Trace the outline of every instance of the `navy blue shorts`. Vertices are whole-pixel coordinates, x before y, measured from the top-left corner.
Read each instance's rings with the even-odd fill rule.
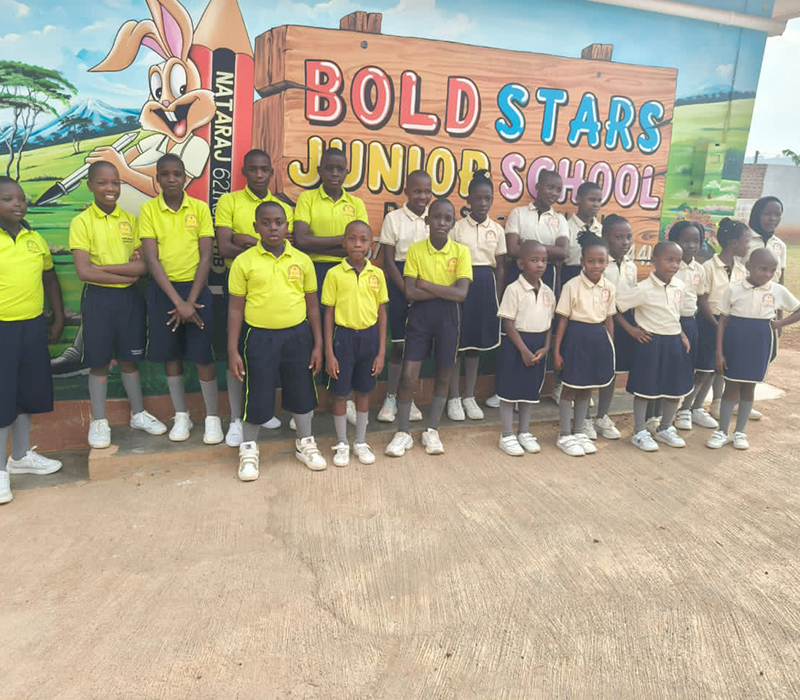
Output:
[[[497,354],[497,366],[495,392],[502,401],[517,402],[538,403],[546,372],[546,364],[545,359],[532,366],[525,366],[519,351],[505,334]],[[519,332],[526,347],[534,353],[543,347],[546,337],[546,333]]]
[[[147,341],[146,358],[152,362],[165,362],[185,359],[199,365],[208,365],[214,362],[212,346],[213,320],[212,295],[207,285],[198,297],[197,302],[205,307],[197,310],[198,314],[204,323],[203,330],[193,323],[182,324],[173,332],[167,322],[170,318],[169,311],[174,310],[174,305],[151,277],[147,289]],[[188,298],[193,282],[173,282],[173,287],[183,299]]]
[[[500,343],[500,320],[497,316],[498,306],[496,291],[496,281],[493,268],[487,266],[473,266],[473,281],[469,286],[467,297],[461,305],[461,320],[459,346],[459,351],[471,350],[486,351],[498,347]]]
[[[454,364],[458,348],[460,321],[459,303],[438,298],[431,300],[413,303],[409,310],[406,333],[404,360],[413,361],[423,361],[428,358],[433,350],[436,366],[446,366]]]
[[[693,390],[693,370],[690,358],[679,335],[659,335],[650,333],[652,340],[647,343],[637,343],[634,354],[632,366],[628,376],[626,391],[638,397],[650,399],[681,399]]]
[[[313,339],[310,326],[306,320],[297,326],[275,330],[250,327],[244,337],[243,346],[243,359],[245,368],[244,391],[244,421],[253,424],[261,424],[274,417],[277,382],[279,376],[282,390],[282,407],[293,414],[305,414],[317,407],[317,394],[312,372],[309,368],[311,354],[313,349]]]
[[[146,329],[147,319],[145,302],[135,285],[124,288],[115,288],[86,284],[83,289],[81,300],[81,320],[83,331],[83,364],[90,368],[100,368],[109,364],[112,359],[129,362],[138,362],[144,359],[147,333]]]
[[[695,367],[696,371],[705,372],[714,372],[716,364],[716,346],[717,326],[711,324],[703,314],[699,313],[697,317],[698,332],[697,351],[695,357]],[[719,320],[719,315],[714,315],[717,320]]]
[[[389,297],[388,308],[388,320],[392,342],[403,342],[405,338],[407,317],[409,307],[408,302],[402,290],[397,288],[389,279],[387,274],[386,279]],[[395,263],[402,276],[404,268],[404,261],[396,261]]]
[[[725,379],[738,382],[757,383],[764,380],[769,364],[774,358],[774,344],[775,336],[769,320],[763,319],[745,318],[732,316],[728,318],[723,341],[723,351],[726,361]]]
[[[699,334],[698,329],[697,320],[695,316],[690,316],[686,317],[681,317],[680,322],[683,331],[689,341],[691,350],[689,354],[693,370],[696,366],[698,345],[698,338]]]
[[[330,376],[327,387],[330,392],[339,397],[347,397],[352,391],[367,394],[373,390],[376,384],[376,377],[372,376],[372,368],[379,349],[379,342],[378,325],[362,330],[356,330],[336,325],[334,330],[333,345],[334,354],[339,363],[339,376],[337,380]]]
[[[584,323],[569,319],[561,345],[561,353],[564,365],[561,374],[562,385],[576,389],[585,389],[602,388],[611,383],[615,376],[614,346],[604,324]]]
[[[43,315],[33,319],[17,321],[0,321],[0,429],[10,426],[20,414],[33,414],[46,413],[53,410],[53,391],[46,323]]]

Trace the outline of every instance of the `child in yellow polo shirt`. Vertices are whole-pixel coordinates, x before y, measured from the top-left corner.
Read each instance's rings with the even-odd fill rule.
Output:
[[[372,264],[366,257],[371,249],[372,232],[368,224],[356,220],[347,225],[344,236],[347,258],[327,273],[322,294],[322,301],[325,311],[326,366],[329,377],[328,390],[335,396],[333,409],[337,443],[334,447],[333,464],[340,467],[348,466],[350,449],[347,437],[346,402],[351,390],[355,392],[357,419],[353,450],[361,464],[374,464],[375,457],[366,441],[370,392],[375,388],[376,380],[384,365],[388,292],[383,271]]]
[[[295,457],[312,470],[323,470],[328,466],[319,451],[312,433],[313,411],[317,404],[314,375],[322,366],[322,334],[314,270],[310,259],[285,239],[288,229],[284,210],[277,202],[264,202],[257,207],[254,227],[261,241],[235,259],[229,277],[228,350],[229,369],[244,386],[243,440],[239,448],[239,479],[251,482],[259,477],[259,450],[256,442],[260,425],[274,414],[276,379],[280,375],[283,407],[293,414],[297,435]],[[247,323],[247,330],[242,339],[242,324]]]
[[[428,426],[422,437],[422,443],[429,455],[443,454],[444,450],[438,431],[438,425],[447,400],[450,376],[458,347],[460,327],[459,305],[466,297],[473,276],[469,249],[449,239],[449,234],[455,223],[455,209],[449,200],[437,199],[430,205],[427,220],[430,231],[429,239],[412,244],[408,250],[404,271],[406,297],[411,303],[408,317],[403,366],[398,401],[398,431],[385,450],[386,455],[400,457],[414,445],[409,429],[411,403],[418,380],[422,361],[429,357],[433,348],[436,367],[433,396]]]
[[[70,225],[69,242],[78,278],[85,283],[81,299],[81,320],[84,336],[84,364],[90,368],[88,384],[92,415],[88,436],[89,445],[98,450],[111,445],[111,431],[106,415],[107,379],[110,362],[114,357],[119,364],[122,382],[131,406],[130,426],[153,435],[164,435],[167,427],[144,409],[140,377],[136,363],[144,359],[146,340],[146,308],[144,300],[134,284],[148,271],[141,254],[137,218],[117,206],[121,190],[118,170],[113,164],[99,160],[89,166],[87,186],[94,196],[93,204],[73,219]]]
[[[245,189],[223,194],[219,199],[214,214],[217,245],[220,255],[225,259],[226,271],[223,287],[223,295],[227,312],[228,284],[228,274],[234,259],[241,253],[259,243],[253,227],[256,208],[264,201],[274,201],[280,204],[284,210],[288,229],[291,233],[294,217],[292,207],[281,201],[270,192],[269,185],[273,172],[270,156],[262,150],[254,148],[244,156],[242,170],[247,183]],[[225,441],[230,447],[238,447],[242,440],[242,427],[241,422],[243,406],[242,384],[229,371],[225,374],[231,418]],[[281,428],[281,421],[273,417],[262,426],[269,429]]]
[[[27,209],[25,194],[17,182],[5,176],[0,176],[0,388],[0,442],[4,456],[10,427],[12,452],[7,461],[0,459],[0,504],[10,502],[13,497],[10,486],[9,474],[51,474],[62,468],[61,462],[46,458],[33,451],[30,446],[30,414],[51,412],[53,408],[53,393],[48,344],[48,331],[43,313],[45,295],[53,312],[54,321],[49,331],[49,341],[54,342],[60,335],[65,321],[61,291],[47,243],[38,233],[29,229],[24,219]]]
[[[151,362],[164,362],[168,385],[175,411],[174,425],[169,434],[170,440],[178,442],[188,440],[193,425],[186,404],[182,360],[186,359],[196,364],[206,411],[204,438],[205,444],[219,444],[224,438],[218,412],[218,392],[212,346],[212,298],[207,282],[212,260],[214,235],[211,216],[208,205],[185,194],[186,173],[182,160],[174,154],[166,154],[158,160],[155,174],[162,193],[143,205],[140,212],[140,235],[144,254],[151,276],[147,291],[148,323],[147,357]]]

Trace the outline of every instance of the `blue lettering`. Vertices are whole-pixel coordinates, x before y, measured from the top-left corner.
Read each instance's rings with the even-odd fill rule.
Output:
[[[575,147],[579,145],[581,139],[585,134],[589,147],[598,148],[601,144],[601,132],[602,124],[598,115],[598,104],[596,96],[591,93],[584,93],[574,119],[570,121],[570,128],[568,142],[570,146]]]
[[[549,145],[553,143],[555,139],[558,111],[558,106],[568,104],[568,92],[562,89],[550,88],[538,88],[536,92],[536,98],[539,103],[544,104],[544,111],[541,134],[541,139],[544,143]]]
[[[500,138],[507,142],[516,142],[523,136],[526,125],[525,117],[520,107],[525,107],[529,104],[530,95],[529,90],[520,84],[512,83],[504,86],[498,94],[497,101],[502,117],[496,120],[495,127]]]

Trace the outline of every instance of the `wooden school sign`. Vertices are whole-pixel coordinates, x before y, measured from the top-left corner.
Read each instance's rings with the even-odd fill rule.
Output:
[[[604,215],[615,211],[632,222],[636,258],[646,259],[658,238],[660,214],[669,149],[677,70],[617,64],[606,60],[574,59],[480,47],[440,41],[388,36],[367,32],[285,26],[274,28],[256,38],[255,87],[261,98],[254,106],[253,145],[271,153],[275,170],[274,188],[294,201],[303,190],[320,185],[317,168],[325,146],[342,147],[348,155],[350,170],[344,186],[364,199],[376,236],[385,213],[402,204],[406,175],[422,167],[432,176],[434,195],[450,197],[456,205],[463,205],[472,171],[488,168],[497,187],[492,216],[502,222],[513,207],[528,203],[534,195],[536,178],[542,169],[558,169],[564,179],[563,210],[573,211],[577,187],[586,179],[602,185]],[[355,13],[364,17],[363,29],[379,29],[380,16]]]

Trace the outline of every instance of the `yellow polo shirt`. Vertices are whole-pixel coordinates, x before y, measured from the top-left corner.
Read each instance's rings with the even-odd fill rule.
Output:
[[[38,232],[22,228],[15,239],[0,227],[0,321],[18,321],[36,318],[43,313],[44,303],[44,293],[42,281],[42,271],[52,270],[54,266],[52,257],[46,242]]]
[[[286,241],[283,253],[277,257],[267,251],[260,242],[236,257],[231,268],[229,278],[229,293],[234,296],[245,297],[245,321],[249,326],[275,330],[293,327],[306,320],[306,307],[305,294],[317,291],[316,274],[310,258]]]
[[[614,285],[602,275],[596,284],[591,282],[583,271],[576,277],[571,279],[564,285],[556,307],[556,313],[579,322],[591,324],[603,323],[607,317],[612,316],[616,313],[616,291]]]
[[[342,195],[336,202],[321,187],[301,193],[298,199],[294,216],[295,220],[307,223],[313,234],[317,237],[334,237],[343,235],[346,227],[351,221],[360,220],[369,223],[368,217],[364,203],[361,199],[343,190]],[[342,257],[311,253],[310,258],[315,262],[341,262]]]
[[[69,235],[69,246],[71,250],[81,250],[89,253],[91,263],[96,266],[125,264],[129,262],[133,252],[141,246],[136,217],[121,209],[117,206],[111,214],[106,214],[93,202],[90,207],[71,220]],[[121,284],[105,284],[89,283],[105,287],[124,288],[131,285]]]
[[[388,302],[388,291],[383,271],[368,260],[361,272],[357,273],[345,258],[338,266],[332,268],[327,274],[323,285],[321,301],[324,306],[335,307],[335,325],[357,330],[363,330],[377,324],[379,306]]]
[[[418,278],[444,286],[451,286],[458,280],[463,278],[473,281],[471,260],[469,249],[464,246],[449,239],[441,250],[437,250],[432,244],[429,238],[412,244],[408,249],[404,270],[404,277]]]
[[[294,214],[292,208],[268,191],[264,198],[258,197],[246,186],[243,190],[223,194],[218,201],[214,216],[216,226],[232,229],[233,234],[242,234],[250,236],[258,241],[258,237],[254,230],[255,212],[259,205],[264,202],[270,201],[278,203],[284,210],[289,231],[293,230]],[[232,264],[232,259],[226,258],[225,263],[229,269]]]
[[[210,211],[207,204],[184,193],[183,201],[177,212],[168,207],[161,194],[142,205],[139,217],[139,239],[156,239],[158,243],[158,253],[159,261],[171,282],[188,282],[193,280],[200,261],[199,238],[214,238],[214,230]]]

